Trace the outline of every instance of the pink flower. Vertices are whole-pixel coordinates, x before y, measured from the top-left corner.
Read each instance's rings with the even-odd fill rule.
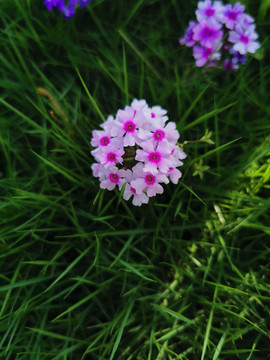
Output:
[[[140,149],[137,150],[135,160],[144,162],[145,164],[143,171],[147,172],[151,172],[152,174],[156,174],[160,171],[166,174],[170,166],[172,166],[171,160],[169,159],[172,149],[172,145],[168,143],[160,142],[156,148],[152,141],[147,141],[142,144],[142,150]]]
[[[220,42],[223,36],[223,32],[221,29],[221,24],[214,22],[208,22],[204,20],[201,21],[201,22],[194,27],[193,32],[194,32],[193,39],[199,42],[203,47],[210,48],[215,48],[219,42]]]
[[[225,5],[224,12],[224,14],[222,18],[222,21],[228,29],[233,30],[235,26],[239,21],[241,16],[244,12],[245,8],[245,6],[240,4],[238,1],[237,3],[233,4],[235,5],[229,4]]]
[[[140,100],[134,99],[131,106],[127,106],[122,110],[118,110],[115,120],[111,115],[102,125],[103,131],[94,130],[91,145],[96,147],[91,153],[97,162],[92,165],[93,176],[99,178],[100,182],[100,188],[110,190],[117,188],[121,190],[124,184],[123,196],[124,200],[129,200],[131,197],[133,205],[140,206],[149,202],[149,198],[157,194],[161,194],[164,190],[160,183],[169,183],[169,176],[173,183],[177,183],[182,174],[175,168],[182,165],[181,159],[186,156],[176,144],[179,136],[175,123],[169,122],[166,126],[167,116],[167,111],[158,106],[149,108],[145,100]]]
[[[241,26],[243,26],[241,27],[247,28],[254,22],[254,18],[248,14],[245,13],[243,14],[239,17],[239,24],[236,24]]]
[[[166,141],[172,144],[175,144],[179,138],[179,133],[176,129],[176,125],[174,122],[170,122],[163,128],[159,127],[159,123],[156,123],[152,122],[150,126],[150,130],[139,129],[138,137],[143,140],[147,140],[152,139],[158,142],[165,141]]]
[[[93,173],[94,177],[98,177],[101,179],[99,180],[104,180],[106,176],[106,172],[103,166],[102,167],[99,163],[95,163],[91,166]]]
[[[135,189],[136,193],[140,195],[145,191],[148,197],[152,197],[156,195],[157,194],[162,194],[164,190],[160,183],[168,183],[169,181],[167,177],[163,174],[158,174],[154,175],[150,173],[145,173],[143,168],[137,175],[137,179],[131,181],[131,185],[133,189]]]
[[[126,180],[127,182],[124,191],[123,198],[128,201],[133,195],[132,203],[136,206],[140,206],[143,204],[147,204],[149,200],[149,198],[143,191],[140,195],[136,192],[135,188],[132,187],[130,183],[137,178],[138,174],[142,173],[141,172],[141,165],[143,164],[136,164],[138,165],[134,166],[133,171],[127,170],[126,173]]]
[[[161,127],[164,127],[165,123],[168,119],[167,112],[167,110],[163,109],[159,106],[153,106],[153,107],[149,109],[151,119],[149,119],[149,123],[152,124],[160,124],[157,126]]]
[[[113,126],[115,121],[113,117],[113,116],[110,115],[105,122],[100,125],[107,133],[111,134],[111,130]]]
[[[193,48],[193,53],[194,57],[196,60],[196,64],[198,67],[202,67],[203,66],[207,63],[208,66],[212,66],[216,65],[215,60],[219,60],[221,58],[221,54],[218,52],[217,52],[212,48],[205,48],[198,45],[195,45]]]
[[[187,155],[184,152],[178,145],[176,145],[171,152],[170,158],[173,164],[173,167],[178,167],[183,165],[182,161],[181,160],[185,159]]]
[[[177,184],[179,180],[182,176],[182,173],[176,168],[171,167],[169,170],[168,175],[173,183],[176,184]]]
[[[148,106],[145,100],[142,100],[134,99],[131,104],[132,109],[136,111],[134,112],[139,112],[143,110],[144,108],[148,108]]]
[[[255,52],[260,46],[260,44],[256,41],[254,41],[258,38],[258,34],[255,31],[255,25],[250,25],[249,27],[244,29],[240,26],[236,26],[234,31],[230,31],[228,39],[228,41],[233,43],[233,49],[237,52],[238,52],[242,55],[246,54],[247,52],[251,53],[255,53]]]
[[[149,198],[144,192],[140,194],[137,194],[136,190],[129,184],[126,184],[125,190],[124,191],[123,198],[128,201],[133,195],[132,204],[136,206],[141,206],[142,204],[146,204],[149,202]]]
[[[122,187],[125,182],[124,175],[125,177],[125,170],[119,170],[115,167],[112,168],[108,170],[107,171],[105,177],[101,182],[100,187],[112,191],[117,185],[119,188],[120,191]]]
[[[207,0],[203,1],[198,2],[198,10],[195,11],[198,21],[206,20],[219,21],[220,21],[220,18],[223,12],[223,5],[220,1],[216,1],[212,2],[211,0]]]
[[[112,146],[108,146],[104,148],[98,148],[90,153],[106,168],[110,168],[108,167],[114,166],[118,163],[122,163],[123,161],[122,155],[124,154],[124,150],[120,148],[120,149],[117,148]]]
[[[110,134],[106,133],[108,132],[95,130],[92,132],[92,136],[93,136],[91,141],[91,145],[95,147],[100,146],[107,146],[109,145],[111,141],[110,140]]]
[[[138,128],[142,127],[146,120],[139,112],[135,110],[131,107],[126,107],[125,110],[118,110],[116,120],[113,125],[111,131],[112,135],[118,137],[122,137],[123,142],[123,146],[133,146],[135,145],[138,132]]]
[[[191,47],[195,45],[196,41],[193,38],[193,30],[196,25],[196,22],[194,21],[190,21],[189,24],[188,28],[187,28],[183,38],[180,39],[179,42],[182,45],[186,45],[187,47]]]

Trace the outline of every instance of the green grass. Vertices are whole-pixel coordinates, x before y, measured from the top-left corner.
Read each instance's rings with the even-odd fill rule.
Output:
[[[191,50],[178,45],[178,40],[194,15],[197,2],[180,0],[160,1],[93,0],[86,10],[79,11],[73,19],[66,21],[56,12],[46,12],[41,0],[1,0],[0,8],[0,242],[0,360],[88,360],[92,359],[145,360],[218,360],[270,360],[269,322],[270,308],[270,199],[270,175],[269,34],[270,26],[268,1],[246,0],[247,11],[255,17],[263,49],[236,73],[227,73],[217,70],[207,72],[194,66]],[[211,132],[212,145],[208,142],[187,143],[184,147],[187,157],[182,168],[183,176],[178,185],[167,185],[164,193],[152,199],[148,206],[136,207],[122,199],[120,192],[100,190],[98,180],[91,175],[90,137],[92,132],[108,116],[131,102],[134,97],[146,99],[150,106],[158,104],[167,109],[170,120],[176,121],[182,143],[199,139]]]

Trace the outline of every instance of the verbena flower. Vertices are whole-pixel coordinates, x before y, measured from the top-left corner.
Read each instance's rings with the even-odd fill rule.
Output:
[[[221,1],[203,0],[205,1],[199,1],[196,13],[197,22],[191,20],[184,35],[179,41],[180,44],[189,47],[193,47],[193,55],[196,61],[196,66],[200,67],[205,66],[222,66],[223,70],[238,69],[240,64],[245,64],[246,60],[246,56],[250,53],[255,53],[260,46],[258,40],[258,35],[255,30],[254,18],[244,12],[246,7],[237,2],[233,5],[231,4],[223,5]]]
[[[259,47],[259,43],[255,40],[258,38],[258,34],[255,31],[255,25],[251,25],[247,28],[243,26],[238,25],[235,27],[235,31],[230,31],[230,33],[228,39],[233,45],[233,49],[237,52],[238,52],[242,55],[244,55],[248,53],[255,53],[255,52]]]
[[[195,45],[193,48],[193,55],[196,61],[196,65],[199,67],[205,66],[206,62],[208,66],[215,66],[216,62],[215,61],[220,59],[221,57],[221,53],[214,50],[216,49],[212,48],[209,48],[211,47],[206,48],[198,45]]]
[[[179,43],[182,45],[186,45],[188,47],[192,47],[197,42],[193,39],[194,31],[193,33],[194,27],[198,24],[194,21],[190,21],[189,24],[188,28],[187,28],[183,38],[181,38],[179,39]]]
[[[59,10],[64,16],[67,19],[72,17],[75,13],[77,7],[79,6],[82,8],[86,7],[87,4],[91,2],[91,0],[71,0],[67,1],[63,0],[44,0],[44,4],[48,10],[52,11],[55,8]]]
[[[212,2],[211,0],[206,0],[204,1],[200,1],[198,4],[198,8],[195,13],[198,20],[198,21],[205,20],[210,20],[219,22],[219,18],[223,12],[223,5],[220,1],[216,1]]]
[[[212,22],[204,20],[200,22],[194,27],[193,32],[193,39],[201,44],[201,46],[208,48],[215,48],[217,45],[221,40],[224,34],[223,31],[220,30],[222,26],[220,23],[216,22]]]
[[[241,19],[241,16],[244,14],[245,6],[241,5],[238,1],[234,6],[232,4],[228,4],[224,6],[224,10],[223,14],[222,21],[228,29],[233,30],[237,24],[238,24]]]
[[[111,190],[118,188],[120,191],[124,185],[123,199],[128,200],[132,197],[132,202],[136,207],[148,203],[150,197],[163,193],[164,190],[162,184],[167,184],[171,181],[176,185],[183,174],[176,168],[183,165],[182,161],[186,156],[182,149],[176,144],[180,136],[177,130],[175,122],[168,122],[167,111],[158,106],[150,108],[147,104],[145,100],[140,100],[134,99],[130,105],[118,111],[115,120],[111,115],[101,126],[104,130],[94,130],[92,133],[91,145],[96,148],[90,152],[97,162],[92,165],[93,176],[99,178],[101,188]]]

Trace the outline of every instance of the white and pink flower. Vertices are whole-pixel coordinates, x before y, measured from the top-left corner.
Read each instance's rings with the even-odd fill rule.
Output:
[[[242,15],[244,14],[245,6],[240,4],[238,1],[237,3],[233,4],[235,5],[229,4],[225,5],[224,9],[224,13],[222,19],[222,21],[228,29],[232,30],[236,27],[234,26],[237,25],[241,19]]]
[[[142,167],[141,166],[139,170],[137,167],[137,177],[135,180],[131,181],[131,185],[138,195],[141,195],[142,193],[146,193],[148,197],[152,197],[156,195],[157,194],[162,194],[164,190],[160,183],[169,183],[168,177],[166,175],[158,173],[159,174],[153,175],[153,174],[149,172],[145,173],[144,168]]]
[[[198,21],[205,20],[209,21],[207,20],[215,21],[219,22],[221,17],[223,13],[223,5],[221,1],[216,1],[212,2],[211,0],[206,0],[204,1],[200,1],[198,4],[198,8],[195,13],[198,20]]]
[[[233,50],[240,53],[241,55],[245,55],[247,53],[255,53],[255,52],[260,46],[258,42],[256,41],[258,37],[258,35],[255,31],[255,25],[251,25],[247,28],[243,28],[242,26],[237,26],[235,27],[235,31],[230,31],[228,39],[229,42],[233,43]]]
[[[197,45],[196,44],[193,48],[193,55],[196,61],[196,65],[199,67],[205,66],[206,62],[208,66],[215,66],[216,64],[216,60],[219,60],[221,57],[221,53],[217,51],[213,48],[205,48],[201,46]]]
[[[159,122],[152,122],[150,126],[150,130],[139,129],[138,136],[141,140],[148,140],[152,139],[152,140],[156,141],[156,146],[160,141],[166,142],[171,144],[175,144],[179,138],[180,137],[179,133],[176,129],[176,125],[174,122],[170,122],[164,127],[160,126]]]
[[[97,162],[92,165],[93,176],[98,177],[100,181],[100,187],[111,191],[117,187],[120,191],[124,185],[123,196],[124,200],[129,200],[131,197],[133,205],[140,206],[149,202],[149,198],[159,194],[163,193],[164,189],[160,184],[168,184],[170,179],[176,185],[181,177],[181,172],[175,168],[182,165],[181,159],[185,159],[186,155],[176,144],[179,138],[179,134],[177,130],[175,122],[170,122],[166,125],[168,119],[167,112],[159,106],[149,107],[145,100],[133,99],[131,106],[127,106],[122,110],[118,110],[115,120],[111,115],[102,125],[103,131],[93,130],[91,144],[95,149],[91,153]]]
[[[169,169],[172,165],[170,158],[169,159],[172,149],[173,145],[169,143],[161,142],[156,146],[154,141],[149,140],[142,143],[142,149],[137,149],[135,160],[140,161],[144,163],[144,172],[150,172],[153,174],[157,174],[159,171],[163,173],[167,173]]]
[[[113,168],[107,170],[106,173],[105,177],[101,182],[100,187],[112,191],[117,185],[120,191],[125,182],[125,170],[120,170],[116,167],[113,167]]]
[[[108,168],[114,166],[118,163],[122,163],[123,162],[123,158],[122,157],[125,153],[123,148],[118,148],[114,146],[110,146],[102,147],[104,146],[100,147],[99,147],[91,152],[92,155],[99,161],[102,166],[103,164],[105,168]]]

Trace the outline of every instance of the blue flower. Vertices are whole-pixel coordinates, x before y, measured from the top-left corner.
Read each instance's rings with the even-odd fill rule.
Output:
[[[74,16],[76,7],[80,6],[81,8],[85,8],[87,4],[91,2],[91,0],[69,0],[68,5],[65,0],[44,0],[44,4],[49,11],[53,10],[53,7],[57,9],[63,14],[66,19],[70,18]]]

